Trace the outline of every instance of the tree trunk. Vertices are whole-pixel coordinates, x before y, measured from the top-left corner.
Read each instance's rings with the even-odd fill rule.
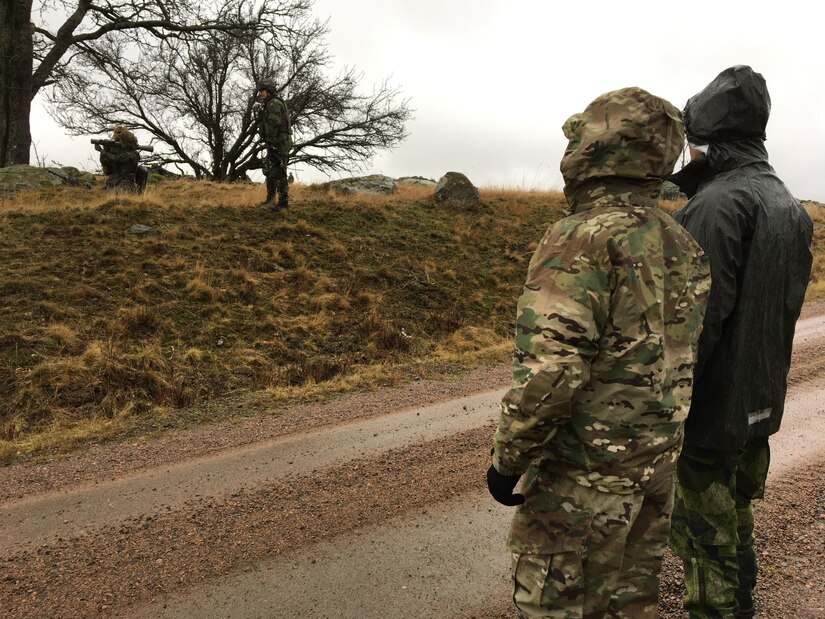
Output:
[[[29,163],[31,142],[30,117],[32,89],[33,47],[31,20],[32,0],[0,0],[0,167]]]

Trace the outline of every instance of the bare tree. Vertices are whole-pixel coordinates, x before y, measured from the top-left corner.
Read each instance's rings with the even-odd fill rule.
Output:
[[[216,8],[210,3],[201,4],[196,0],[0,0],[0,167],[17,163],[28,163],[31,140],[29,119],[32,99],[45,87],[60,82],[78,59],[93,50],[95,41],[118,33],[126,37],[161,40],[184,35],[192,36],[210,32],[238,32],[253,25],[243,19],[254,15],[254,11],[242,15],[243,0],[224,0]],[[287,11],[295,5],[307,5],[310,0],[263,0],[258,11],[271,14]]]
[[[353,169],[369,160],[380,149],[391,148],[406,137],[405,125],[411,114],[407,101],[385,81],[366,94],[358,92],[363,75],[350,67],[331,77],[332,58],[326,46],[327,23],[312,17],[310,5],[294,5],[288,13],[255,14],[259,27],[246,33],[216,33],[207,38],[184,35],[157,41],[112,35],[95,41],[53,90],[50,110],[59,123],[75,135],[104,133],[117,123],[146,131],[163,146],[156,148],[157,162],[189,167],[196,176],[229,181],[240,179],[261,165],[256,131],[255,84],[261,78],[275,79],[291,112],[295,142],[290,161],[328,172]],[[242,0],[242,15],[252,16],[252,3]]]

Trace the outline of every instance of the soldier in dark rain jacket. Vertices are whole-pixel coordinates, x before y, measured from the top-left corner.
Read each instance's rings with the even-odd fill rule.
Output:
[[[684,112],[685,128],[693,160],[671,179],[691,198],[674,216],[692,235],[710,258],[712,286],[700,341],[692,402],[685,429],[685,445],[678,464],[678,483],[670,545],[684,561],[686,586],[685,607],[693,618],[754,617],[752,594],[756,579],[751,499],[762,498],[769,460],[768,437],[779,430],[783,412],[795,324],[800,313],[811,269],[812,220],[769,165],[764,141],[771,101],[764,78],[747,66],[734,66],[720,73],[704,90],[688,100]]]

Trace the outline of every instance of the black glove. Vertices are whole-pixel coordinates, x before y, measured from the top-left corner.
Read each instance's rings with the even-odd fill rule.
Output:
[[[525,503],[525,497],[521,494],[513,494],[513,490],[520,479],[520,475],[504,475],[500,473],[491,465],[487,472],[487,484],[490,493],[497,502],[507,506],[515,506]]]

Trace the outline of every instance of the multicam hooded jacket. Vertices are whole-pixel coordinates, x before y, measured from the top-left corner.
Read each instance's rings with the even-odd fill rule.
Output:
[[[627,494],[643,490],[648,479],[672,472],[682,441],[683,424],[690,404],[693,370],[710,281],[709,265],[701,249],[685,230],[656,206],[662,178],[671,171],[684,143],[680,113],[670,104],[636,87],[604,94],[563,126],[569,143],[561,163],[567,199],[574,213],[550,227],[532,257],[524,290],[518,302],[512,387],[502,400],[500,421],[494,440],[494,465],[501,474],[528,474],[528,478],[562,475],[600,491]]]

